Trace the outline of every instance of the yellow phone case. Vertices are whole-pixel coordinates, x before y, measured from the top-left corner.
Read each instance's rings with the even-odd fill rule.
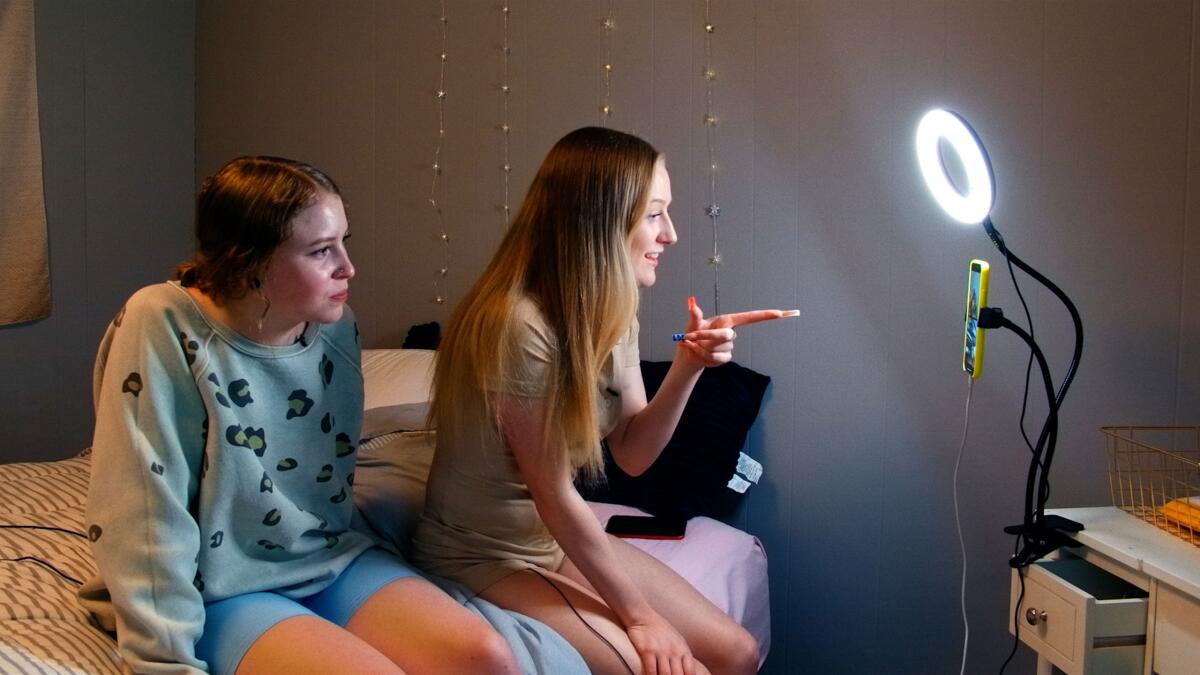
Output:
[[[969,265],[964,327],[963,369],[973,380],[982,376],[984,351],[984,330],[978,327],[979,312],[981,308],[986,306],[989,274],[989,265],[985,260],[973,259]]]

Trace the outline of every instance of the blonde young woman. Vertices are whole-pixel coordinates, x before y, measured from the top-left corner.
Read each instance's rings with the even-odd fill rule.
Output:
[[[701,370],[731,360],[735,325],[781,317],[777,309],[706,318],[690,301],[686,337],[658,394],[648,403],[639,368],[637,308],[638,290],[654,284],[660,254],[677,239],[667,208],[671,201],[670,181],[662,156],[642,139],[609,129],[583,127],[562,138],[543,161],[519,213],[491,262],[452,316],[439,354],[433,415],[438,427],[438,448],[430,476],[425,511],[415,534],[414,560],[430,572],[460,581],[487,600],[546,622],[572,643],[595,673],[747,673],[756,670],[758,655],[755,639],[670,569],[627,543],[606,535],[572,484],[577,474],[593,479],[602,466],[601,437],[624,470],[635,475],[650,467],[671,435]]]

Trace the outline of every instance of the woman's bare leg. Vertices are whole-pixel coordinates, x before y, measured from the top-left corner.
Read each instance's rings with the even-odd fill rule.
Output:
[[[501,607],[519,612],[545,623],[564,637],[581,655],[591,671],[597,675],[625,675],[641,673],[641,662],[624,629],[611,609],[593,591],[559,574],[545,570],[524,570],[510,575],[483,591],[481,597]]]
[[[484,620],[467,609],[431,583],[419,577],[407,577],[389,583],[374,594],[359,608],[346,624],[346,630],[359,637],[412,675],[453,673],[515,675],[521,672],[505,639]]]
[[[312,615],[302,615],[288,618],[274,625],[252,644],[237,667],[236,675],[249,675],[283,673],[299,675],[326,675],[360,673],[369,673],[381,675],[404,675],[404,671],[387,657],[360,638],[333,623]]]
[[[716,675],[753,673],[757,670],[759,658],[757,642],[749,632],[714,605],[688,582],[664,564],[643,551],[616,537],[610,537],[612,550],[629,576],[638,587],[652,608],[663,616],[684,637],[696,658]],[[558,572],[594,593],[589,582],[569,559],[565,559]]]
[[[520,672],[506,641],[485,621],[472,613],[429,582],[419,577],[407,577],[387,584],[364,602],[343,628],[322,618],[309,615],[288,618],[269,629],[249,648],[237,670],[237,675],[252,675],[258,673],[289,673],[325,675],[334,673],[412,675],[448,673],[514,675]]]

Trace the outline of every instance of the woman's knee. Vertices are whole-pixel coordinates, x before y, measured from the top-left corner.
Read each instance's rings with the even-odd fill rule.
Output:
[[[722,647],[718,653],[714,654],[715,662],[706,664],[714,674],[723,673],[749,674],[757,672],[760,656],[757,640],[750,633],[741,626],[737,626],[735,630],[729,631]]]
[[[508,642],[498,633],[488,625],[482,625],[471,627],[456,633],[453,638],[454,644],[448,646],[447,654],[459,662],[462,667],[461,672],[516,673],[520,671]]]

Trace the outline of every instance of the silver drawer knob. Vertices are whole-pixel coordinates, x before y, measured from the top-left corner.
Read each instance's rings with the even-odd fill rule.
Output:
[[[1038,625],[1040,623],[1045,623],[1048,617],[1046,611],[1033,608],[1028,608],[1025,613],[1025,619],[1029,625],[1034,626]]]

